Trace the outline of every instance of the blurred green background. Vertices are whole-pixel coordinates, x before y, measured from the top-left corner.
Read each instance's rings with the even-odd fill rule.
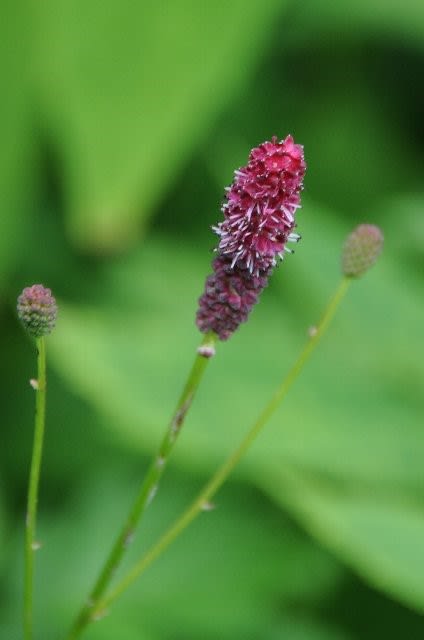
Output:
[[[59,325],[48,341],[49,384],[46,446],[41,487],[36,585],[36,639],[60,639],[86,593],[128,507],[173,408],[199,340],[193,319],[216,241],[209,227],[220,219],[223,190],[252,147],[275,134],[281,138],[290,133],[304,146],[308,167],[299,225],[303,240],[275,276],[248,324],[219,349],[210,365],[157,498],[131,551],[133,560],[168,525],[237,442],[290,365],[339,278],[339,252],[345,235],[359,222],[379,223],[386,237],[384,256],[366,278],[354,284],[331,330],[287,400],[228,485],[218,494],[216,511],[203,514],[113,609],[111,616],[89,629],[86,640],[281,640],[356,640],[418,638],[424,634],[424,479],[423,363],[424,131],[423,118],[424,4],[416,0],[390,0],[222,1],[45,0],[39,3],[4,1],[1,10],[0,288],[2,436],[0,478],[0,638],[20,639],[23,527],[34,401],[28,381],[35,373],[35,351],[15,317],[16,297],[24,286],[39,282],[52,288],[60,303]]]

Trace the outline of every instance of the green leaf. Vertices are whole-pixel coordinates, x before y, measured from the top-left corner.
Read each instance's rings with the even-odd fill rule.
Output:
[[[306,5],[299,5],[297,14],[297,18],[302,26],[300,32],[300,41],[310,43],[312,38],[317,37],[322,41],[324,33],[335,32],[342,37],[357,37],[361,34],[369,33],[375,38],[377,33],[388,36],[392,41],[395,37],[400,41],[406,40],[419,48],[423,47],[424,23],[424,6],[415,0],[406,0],[401,4],[392,0],[375,0],[371,3],[364,0],[358,0],[354,3],[335,3],[330,0],[314,0]]]
[[[324,544],[331,547],[339,557],[372,584],[420,611],[424,612],[424,588],[422,577],[424,570],[423,542],[424,538],[424,516],[422,508],[422,495],[420,502],[405,494],[394,493],[385,495],[371,489],[330,485],[319,478],[285,469],[281,471],[275,467],[264,482],[268,492],[293,512],[308,531]]]
[[[29,176],[33,145],[30,133],[29,85],[28,80],[29,72],[27,63],[28,47],[28,18],[25,3],[7,1],[2,3],[0,25],[0,75],[5,94],[0,103],[0,208],[0,287],[4,284],[10,271],[18,262],[25,250],[24,244],[30,236],[29,220],[28,216],[34,193],[34,186]],[[18,41],[21,46],[15,46]]]
[[[279,621],[274,630],[264,636],[264,640],[286,640],[288,637],[291,640],[348,640],[354,638],[345,631],[321,622],[315,619],[309,621],[303,616],[293,616],[285,616]]]
[[[266,3],[255,0],[247,3],[240,0],[205,4],[190,0],[168,3],[124,1],[92,2],[62,0],[37,4],[39,23],[37,84],[43,116],[63,160],[68,211],[68,226],[74,241],[83,247],[97,250],[113,250],[133,240],[141,221],[145,221],[195,146],[221,110],[243,86],[259,60],[273,22],[282,9],[282,3],[276,0]]]

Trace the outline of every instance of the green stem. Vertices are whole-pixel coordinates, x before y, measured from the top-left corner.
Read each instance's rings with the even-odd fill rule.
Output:
[[[25,564],[24,587],[24,612],[23,616],[25,640],[31,640],[33,629],[33,592],[34,570],[34,552],[38,546],[35,540],[39,481],[42,456],[45,422],[46,386],[46,353],[44,336],[36,339],[37,355],[37,373],[35,417],[33,446],[28,489],[25,537]]]
[[[134,538],[135,530],[147,507],[156,494],[159,482],[166,466],[189,408],[203,375],[205,369],[210,358],[201,353],[202,349],[209,349],[213,351],[216,338],[215,333],[207,333],[204,338],[198,351],[190,373],[164,437],[141,485],[138,494],[121,531],[115,542],[92,590],[87,601],[83,606],[68,635],[66,640],[75,640],[89,623],[101,616],[99,602],[119,565],[126,550]]]
[[[218,470],[193,502],[164,534],[146,553],[133,568],[98,605],[95,613],[99,615],[105,612],[109,607],[162,553],[184,530],[195,518],[201,511],[208,508],[209,501],[222,485],[263,428],[280,403],[284,398],[295,381],[326,330],[348,288],[350,282],[349,278],[344,278],[329,303],[318,325],[311,330],[309,339],[292,367],[271,399],[244,438],[241,443]]]

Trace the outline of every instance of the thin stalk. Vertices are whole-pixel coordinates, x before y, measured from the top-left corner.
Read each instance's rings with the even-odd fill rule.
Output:
[[[104,614],[113,602],[117,600],[120,596],[166,549],[184,530],[196,517],[201,511],[207,509],[211,499],[225,481],[261,431],[278,406],[285,397],[328,327],[336,311],[348,288],[350,282],[349,278],[344,278],[331,299],[318,325],[311,330],[308,340],[297,359],[272,397],[240,444],[213,476],[193,502],[155,544],[144,555],[105,598],[99,602],[97,608],[93,613],[99,616]]]
[[[99,617],[99,602],[119,565],[126,550],[134,538],[136,528],[140,521],[146,509],[156,494],[160,480],[176,442],[179,433],[210,358],[204,355],[204,349],[213,351],[216,338],[215,333],[207,333],[204,338],[199,348],[188,378],[164,437],[141,485],[135,501],[121,530],[110,552],[87,601],[83,606],[68,635],[66,640],[75,640],[89,623]]]
[[[42,457],[45,423],[46,387],[46,353],[44,336],[36,339],[37,355],[37,379],[35,387],[36,397],[34,433],[31,464],[29,478],[25,527],[25,555],[24,590],[24,609],[23,616],[24,636],[25,640],[31,640],[33,633],[33,593],[34,571],[34,553],[38,546],[35,540],[39,482]]]

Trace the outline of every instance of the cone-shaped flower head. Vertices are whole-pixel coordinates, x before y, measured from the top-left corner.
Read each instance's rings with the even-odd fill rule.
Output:
[[[296,241],[301,237],[294,233],[296,211],[300,206],[300,193],[303,187],[302,182],[306,167],[303,155],[303,147],[294,143],[293,138],[289,136],[279,143],[275,137],[251,151],[247,166],[236,171],[234,182],[227,190],[226,201],[223,206],[224,220],[213,229],[220,237],[216,258],[213,263],[213,274],[207,278],[204,292],[199,301],[199,309],[197,313],[197,326],[203,332],[214,331],[222,341],[228,339],[241,323],[245,321],[267,283],[278,257],[282,258],[285,251],[290,252],[286,245],[289,240]]]
[[[292,233],[295,226],[295,214],[300,205],[300,193],[303,187],[303,179],[306,169],[302,146],[295,144],[291,135],[279,142],[275,136],[270,142],[265,142],[251,151],[247,165],[236,171],[233,183],[227,190],[226,201],[223,206],[224,220],[214,229],[220,237],[218,250],[224,255],[231,256],[231,265],[240,264],[247,267],[253,274],[275,265],[278,256],[282,257],[288,240],[297,240],[300,236]]]
[[[383,234],[378,226],[367,224],[361,224],[352,231],[347,238],[344,244],[342,255],[342,270],[344,275],[348,277],[360,277],[374,264],[382,251],[384,239]]]
[[[53,329],[55,325],[57,316],[57,304],[50,290],[39,283],[24,289],[18,298],[18,302],[17,306],[18,316],[27,332],[33,337],[38,338],[49,334]]]

